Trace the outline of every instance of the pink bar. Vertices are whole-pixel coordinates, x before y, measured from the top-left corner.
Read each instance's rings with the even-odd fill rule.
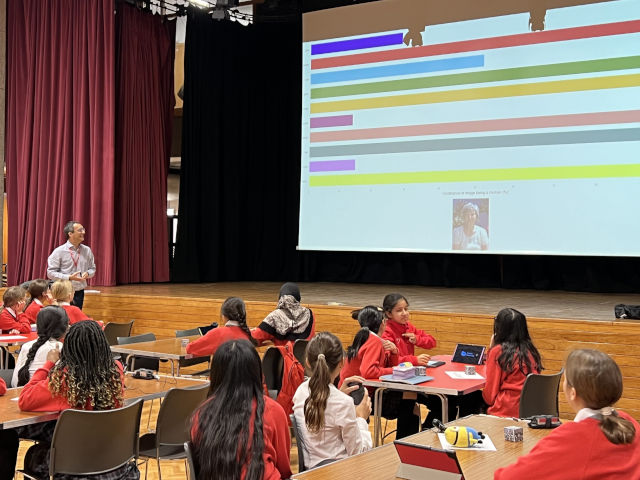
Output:
[[[336,127],[337,126],[349,126],[353,125],[353,115],[337,115],[339,116],[319,117],[314,117],[310,119],[310,128]]]
[[[312,143],[354,140],[405,137],[429,135],[465,133],[488,131],[529,129],[534,128],[546,128],[572,126],[596,125],[640,122],[640,110],[630,110],[628,111],[598,112],[594,113],[555,115],[531,117],[443,123],[362,129],[319,132],[311,132],[310,139]]]

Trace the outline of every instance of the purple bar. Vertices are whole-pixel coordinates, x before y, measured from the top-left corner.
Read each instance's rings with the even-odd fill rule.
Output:
[[[321,128],[326,127],[345,126],[349,126],[353,125],[353,115],[338,115],[340,116],[319,117],[315,117],[310,119],[310,128]]]
[[[388,34],[355,39],[313,44],[311,47],[311,54],[314,55],[372,48],[395,45],[399,45],[403,43],[403,33]]]
[[[322,172],[345,171],[355,171],[355,159],[349,159],[347,160],[316,161],[309,162],[309,172]]]

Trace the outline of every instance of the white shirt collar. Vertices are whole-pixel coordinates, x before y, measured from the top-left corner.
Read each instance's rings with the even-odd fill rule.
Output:
[[[17,315],[13,309],[9,307],[5,307],[8,312],[15,318],[17,318]]]
[[[72,305],[68,302],[59,302],[58,305],[61,306],[67,306]]]
[[[230,320],[225,323],[225,327],[230,326],[240,327],[240,326],[239,322]]]
[[[36,298],[35,297],[34,302],[37,304],[41,306],[44,306],[42,302]]]
[[[574,419],[574,422],[579,422],[587,418],[592,417],[597,415],[601,415],[599,410],[595,410],[588,408],[582,408],[582,409],[578,411]]]

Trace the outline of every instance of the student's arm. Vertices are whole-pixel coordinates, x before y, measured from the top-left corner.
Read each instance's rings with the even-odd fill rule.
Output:
[[[49,390],[48,379],[49,372],[55,364],[48,360],[43,366],[36,371],[29,382],[25,385],[20,393],[18,404],[21,411],[60,411],[69,407],[61,397],[53,398]]]
[[[385,367],[381,364],[381,360],[385,358],[383,347],[381,341],[369,341],[360,347],[359,353],[362,357],[360,368],[360,375],[366,379],[378,379],[381,375],[391,374],[393,370],[391,367]]]
[[[264,343],[269,341],[273,342],[273,336],[265,331],[261,329],[257,327],[251,330],[251,332],[252,337],[258,342],[258,346],[262,346]]]
[[[222,333],[222,329],[227,327],[219,327],[209,331],[203,336],[189,343],[186,348],[186,353],[196,356],[211,356],[224,341]]]
[[[286,479],[290,478],[292,474],[290,463],[290,455],[291,443],[289,431],[289,420],[282,407],[277,402],[269,402],[271,404],[269,408],[265,408],[265,413],[273,417],[267,421],[273,426],[273,438],[271,439],[274,451],[274,460],[276,468],[280,472],[281,478]],[[263,423],[266,423],[267,419],[263,419]],[[266,397],[264,402],[268,402]]]
[[[412,324],[408,324],[408,332],[414,333],[416,340],[415,345],[422,348],[427,349],[433,349],[436,345],[436,340],[432,335],[428,334],[422,330],[418,329]]]
[[[7,389],[6,384],[3,378],[0,378],[0,395],[4,395],[6,393]]]
[[[31,325],[27,317],[22,313],[18,313],[16,320],[8,311],[4,310],[0,314],[0,331],[5,331],[9,332],[12,330],[17,330],[21,333],[31,333]]]
[[[337,419],[342,420],[341,429],[341,434],[346,451],[349,456],[365,452],[371,449],[373,445],[371,435],[369,431],[367,421],[363,418],[356,416],[355,406],[353,404],[352,398],[348,397],[345,403],[340,405],[340,409],[336,414]]]
[[[486,379],[485,386],[482,394],[484,400],[489,406],[493,405],[500,390],[503,372],[497,361],[503,349],[499,345],[492,348],[489,353],[486,365],[485,375]]]

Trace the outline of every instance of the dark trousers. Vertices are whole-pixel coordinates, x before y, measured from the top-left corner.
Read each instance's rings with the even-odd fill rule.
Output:
[[[9,480],[13,479],[15,472],[15,468],[19,445],[19,440],[18,435],[14,429],[6,429],[4,430],[0,430],[0,480]]]
[[[79,290],[74,292],[73,305],[77,306],[80,309],[82,309],[84,300],[84,290]]]

